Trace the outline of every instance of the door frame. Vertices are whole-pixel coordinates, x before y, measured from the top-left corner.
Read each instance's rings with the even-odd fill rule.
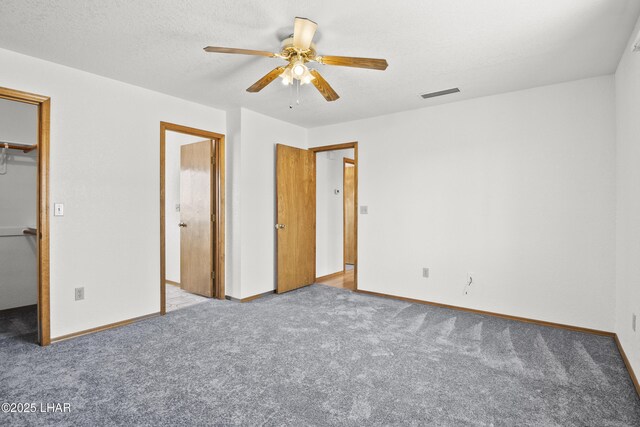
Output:
[[[354,199],[355,219],[354,217],[355,235],[355,252],[354,279],[354,290],[358,290],[358,141],[343,143],[309,148],[317,157],[317,153],[337,150],[350,149],[354,150],[354,188],[355,192]],[[344,233],[343,235],[343,270],[344,268]],[[343,223],[344,221],[344,214],[343,216]]]
[[[0,98],[35,105],[38,109],[38,142],[37,199],[37,222],[38,252],[37,256],[38,264],[38,296],[37,303],[38,341],[41,346],[46,346],[51,343],[50,326],[50,261],[49,190],[50,117],[51,99],[46,96],[0,87]]]
[[[346,212],[345,205],[346,197],[345,184],[346,182],[345,177],[345,173],[347,166],[347,164],[351,164],[355,168],[356,164],[354,159],[346,158],[346,156],[343,160],[343,272],[346,272]],[[357,215],[357,206],[354,199],[354,208],[356,212],[354,212],[354,219]],[[354,171],[354,194],[356,190],[355,175],[355,169]],[[355,237],[357,237],[357,231]]]
[[[166,184],[165,165],[166,132],[170,131],[210,139],[214,141],[213,183],[212,190],[215,194],[213,206],[215,220],[213,229],[214,235],[214,257],[213,264],[215,273],[214,282],[214,298],[225,300],[225,172],[225,136],[222,134],[166,122],[160,122],[160,311],[161,315],[166,315],[166,251],[165,208],[165,188]]]

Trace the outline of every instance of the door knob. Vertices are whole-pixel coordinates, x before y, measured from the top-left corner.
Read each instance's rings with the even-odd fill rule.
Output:
[[[181,222],[177,225],[180,227],[186,227],[187,225],[186,223],[182,222]]]
[[[285,224],[276,224],[275,227],[277,229],[283,229],[285,228]]]

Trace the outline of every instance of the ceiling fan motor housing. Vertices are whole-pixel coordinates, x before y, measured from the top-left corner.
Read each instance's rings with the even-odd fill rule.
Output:
[[[280,54],[286,59],[296,56],[301,56],[299,57],[305,61],[303,62],[308,62],[314,59],[316,55],[316,46],[312,42],[308,50],[300,50],[294,47],[293,38],[293,34],[291,36],[283,40],[281,44],[281,50]]]

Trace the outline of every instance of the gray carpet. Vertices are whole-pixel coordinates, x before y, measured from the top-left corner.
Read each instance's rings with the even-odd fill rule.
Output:
[[[0,402],[71,403],[71,414],[0,414],[0,425],[253,425],[319,425],[584,426],[640,426],[640,403],[613,339],[360,294],[317,285],[286,294],[269,296],[246,304],[213,300],[136,324],[40,348],[23,339],[0,340]]]

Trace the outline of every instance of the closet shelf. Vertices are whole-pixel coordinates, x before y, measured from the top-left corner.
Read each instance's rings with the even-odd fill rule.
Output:
[[[31,145],[17,143],[5,141],[0,141],[0,148],[5,148],[12,149],[21,150],[25,153],[28,153],[38,148],[37,144]]]

